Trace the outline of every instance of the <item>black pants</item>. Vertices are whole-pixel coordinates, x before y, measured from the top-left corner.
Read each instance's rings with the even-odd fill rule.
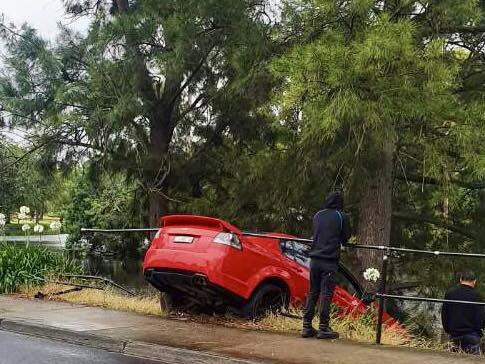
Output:
[[[462,351],[469,354],[473,354],[477,355],[481,354],[481,346],[480,348],[481,340],[479,334],[474,333],[455,337],[450,337],[451,342],[453,343],[455,347],[458,351]]]
[[[332,299],[336,284],[335,277],[335,269],[329,269],[328,263],[312,259],[310,269],[310,288],[305,309],[303,327],[311,327],[312,322],[315,315],[315,309],[319,299],[320,299],[320,308],[319,312],[320,320],[320,329],[329,327],[330,315],[330,308]]]

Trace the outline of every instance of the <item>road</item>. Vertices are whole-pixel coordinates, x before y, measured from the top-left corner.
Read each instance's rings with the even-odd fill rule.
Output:
[[[111,364],[161,364],[163,363],[144,359],[136,358],[119,354],[72,344],[40,338],[0,331],[0,364],[92,364],[96,363]]]

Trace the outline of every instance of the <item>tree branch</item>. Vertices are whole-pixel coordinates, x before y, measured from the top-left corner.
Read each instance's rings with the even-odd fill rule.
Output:
[[[0,23],[0,29],[4,29],[5,31],[10,33],[15,36],[15,37],[20,38],[29,43],[36,48],[41,46],[43,44],[40,44],[41,40],[38,38],[36,38],[38,42],[36,42],[22,34],[11,28],[7,26],[3,23]]]
[[[170,101],[169,105],[172,106],[185,89],[189,86],[192,81],[203,66],[207,60],[211,52],[214,48],[214,46],[211,46],[204,56],[199,62],[195,68],[191,73],[173,96]]]
[[[393,212],[392,217],[403,221],[407,221],[413,223],[425,223],[433,225],[450,231],[461,235],[469,239],[474,241],[478,240],[478,236],[471,232],[470,229],[464,226],[459,226],[455,224],[450,223],[440,219],[420,214],[419,215],[405,212]]]
[[[410,175],[402,176],[404,175],[398,175],[395,177],[397,180],[401,180],[414,183],[432,185],[440,186],[445,183],[433,177]],[[468,189],[473,190],[485,189],[485,181],[478,181],[470,182],[462,181],[455,179],[450,180],[451,183],[460,187]]]
[[[13,161],[5,166],[4,166],[2,170],[0,170],[0,174],[2,174],[7,170],[19,163],[33,153],[41,149],[50,143],[51,141],[48,140],[36,146],[35,146]]]

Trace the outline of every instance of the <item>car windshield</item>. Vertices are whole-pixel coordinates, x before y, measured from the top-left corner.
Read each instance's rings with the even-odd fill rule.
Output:
[[[310,269],[310,258],[309,253],[311,249],[309,245],[293,240],[281,240],[280,244],[281,246],[282,253],[287,257],[299,264],[309,269]],[[338,271],[336,275],[337,284],[351,294],[359,297],[359,291],[354,283],[342,271]]]

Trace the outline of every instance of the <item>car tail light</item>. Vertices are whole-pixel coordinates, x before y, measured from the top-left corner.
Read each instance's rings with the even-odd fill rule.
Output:
[[[220,233],[214,238],[213,242],[219,244],[227,245],[233,247],[237,249],[242,250],[242,246],[240,241],[236,234],[228,233]]]
[[[160,228],[156,233],[154,237],[153,238],[150,243],[150,247],[155,248],[159,248],[160,244],[160,238],[162,234],[162,232]]]

